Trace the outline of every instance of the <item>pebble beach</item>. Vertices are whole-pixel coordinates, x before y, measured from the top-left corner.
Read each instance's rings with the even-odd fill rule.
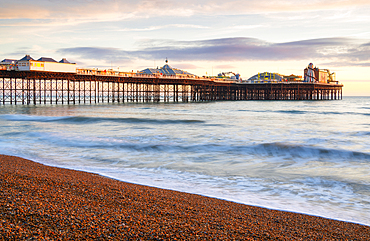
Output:
[[[26,239],[47,240],[198,240],[370,240],[370,227],[363,225],[301,214],[267,209],[191,194],[122,182],[95,174],[43,165],[29,160],[12,156],[6,156],[0,155],[0,240],[22,240]]]

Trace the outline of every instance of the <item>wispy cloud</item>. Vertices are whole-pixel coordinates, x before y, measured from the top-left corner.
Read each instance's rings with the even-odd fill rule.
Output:
[[[260,25],[242,25],[234,26],[231,28],[235,29],[240,30],[253,29],[258,28],[271,27],[267,25],[258,24]]]
[[[198,69],[202,67],[196,65],[184,63],[179,63],[181,64],[177,64],[176,67],[182,69]]]
[[[108,21],[132,18],[142,18],[158,16],[182,16],[205,15],[244,14],[280,12],[292,12],[315,11],[329,9],[333,10],[342,8],[355,7],[370,5],[369,0],[315,0],[311,1],[295,0],[233,0],[229,1],[219,0],[138,0],[95,0],[91,1],[85,0],[66,0],[62,1],[50,0],[34,0],[30,1],[16,0],[4,1],[1,3],[0,14],[0,19],[36,19],[61,20],[72,19],[76,21]]]
[[[167,25],[163,25],[151,26],[144,28],[127,28],[116,30],[113,31],[117,31],[130,32],[143,31],[152,31],[161,29],[174,28],[189,28],[202,29],[206,29],[210,27],[200,25],[186,24],[169,24]]]
[[[214,66],[216,70],[217,69],[234,69],[235,67],[235,66],[227,64],[223,65],[218,65]]]
[[[339,38],[327,38],[299,41],[280,43],[272,43],[253,38],[225,38],[218,39],[195,41],[153,41],[153,46],[142,45],[142,48],[134,51],[129,51],[115,48],[87,47],[65,48],[57,50],[61,53],[74,55],[86,59],[109,61],[126,61],[132,59],[162,59],[167,57],[173,60],[182,61],[247,61],[251,60],[268,61],[302,60],[306,59],[327,61],[335,63],[341,62],[345,65],[367,66],[370,62],[370,43],[364,43],[357,39]]]

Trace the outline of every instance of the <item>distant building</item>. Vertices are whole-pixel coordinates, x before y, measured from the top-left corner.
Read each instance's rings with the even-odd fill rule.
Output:
[[[303,81],[302,76],[298,75],[290,74],[292,75],[284,75],[283,78],[288,82],[301,82]]]
[[[22,61],[35,60],[31,57],[30,56],[30,55],[26,55],[21,59],[17,61]]]
[[[5,59],[1,61],[0,64],[15,64],[17,61],[18,60],[12,59]]]
[[[5,70],[10,69],[16,65],[17,60],[13,59],[5,59],[1,61],[0,64],[0,70]]]
[[[306,69],[304,71],[304,82],[318,82],[318,73],[316,73],[317,68],[314,68],[313,64],[311,62]]]
[[[149,68],[139,71],[138,74],[146,74],[155,75],[157,74],[163,76],[167,76],[186,77],[195,77],[197,76],[186,71],[175,68],[172,68],[172,67],[168,65],[168,61],[166,58],[166,63],[163,67],[159,68]]]
[[[71,63],[65,59],[62,59],[62,60],[58,62],[51,58],[46,57],[42,57],[37,60],[34,60],[30,55],[26,55],[21,59],[16,62],[16,70],[21,71],[40,71],[61,72],[71,72],[76,73],[76,65],[75,63]]]
[[[314,67],[312,63],[310,63],[304,70],[305,82],[314,82],[325,83],[329,83],[333,82],[338,83],[338,81],[336,81],[336,76],[334,72],[331,73],[330,70],[326,69],[319,69],[318,67]]]

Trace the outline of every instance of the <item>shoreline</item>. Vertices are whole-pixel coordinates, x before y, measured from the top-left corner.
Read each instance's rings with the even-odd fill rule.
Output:
[[[49,166],[18,157],[0,155],[0,184],[2,191],[0,195],[0,236],[6,239],[42,238],[61,239],[123,239],[134,240],[138,239],[153,240],[169,239],[174,240],[212,239],[287,240],[298,240],[302,239],[317,240],[332,240],[345,239],[370,240],[370,227],[365,225],[291,212],[275,210],[242,204],[224,200],[193,194],[129,183],[91,173]]]

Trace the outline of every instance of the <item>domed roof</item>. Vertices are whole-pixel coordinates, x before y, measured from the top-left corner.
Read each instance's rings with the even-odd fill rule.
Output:
[[[166,63],[163,67],[159,68],[148,68],[141,71],[140,72],[140,73],[147,74],[153,74],[158,73],[164,75],[189,75],[194,76],[194,74],[192,74],[186,71],[175,68],[173,68],[168,64],[168,60],[166,58]]]
[[[262,72],[264,73],[259,73],[249,78],[248,81],[261,80],[272,79],[280,81],[282,81],[283,77],[276,73],[266,72]]]

